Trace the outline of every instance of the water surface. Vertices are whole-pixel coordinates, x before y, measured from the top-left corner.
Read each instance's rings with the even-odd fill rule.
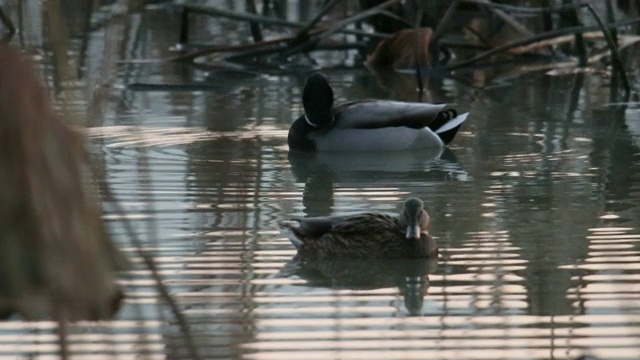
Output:
[[[287,127],[301,112],[300,95],[305,73],[269,75],[207,74],[168,65],[125,65],[96,125],[86,130],[95,159],[127,213],[121,215],[108,206],[105,217],[116,240],[139,265],[122,279],[128,297],[115,321],[81,325],[71,336],[72,349],[77,355],[123,358],[187,358],[184,337],[173,314],[160,299],[149,272],[143,265],[121,223],[123,216],[131,220],[188,322],[198,352],[206,358],[291,359],[566,359],[589,353],[607,359],[640,359],[640,270],[638,266],[640,227],[640,111],[637,106],[611,106],[605,77],[597,75],[549,75],[538,73],[479,89],[451,79],[430,79],[426,102],[455,102],[472,115],[446,152],[303,156],[289,154],[286,142]],[[295,262],[295,248],[277,231],[277,221],[290,216],[344,214],[365,211],[396,212],[408,195],[424,199],[432,220],[430,231],[439,241],[440,259],[402,262]],[[25,323],[15,320],[0,324],[0,356],[44,359],[55,355],[56,341],[52,323]],[[328,72],[339,100],[375,97],[407,100],[408,95],[362,70]],[[169,47],[171,37],[157,30],[164,18],[142,18],[146,22],[130,45],[136,56],[156,56],[152,49]],[[212,87],[198,91],[137,91],[127,87],[130,83],[171,82],[187,79],[207,80]],[[412,80],[412,76],[398,78],[395,84]]]

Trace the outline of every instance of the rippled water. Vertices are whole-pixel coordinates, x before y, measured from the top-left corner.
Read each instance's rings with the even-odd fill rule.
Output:
[[[640,111],[637,106],[609,106],[608,90],[599,76],[536,74],[480,90],[449,79],[431,81],[426,101],[455,103],[472,114],[447,152],[308,156],[289,154],[286,142],[287,127],[300,113],[300,93],[304,75],[208,78],[215,88],[204,91],[137,91],[115,88],[101,125],[86,130],[96,162],[127,213],[123,215],[108,207],[105,216],[118,243],[130,254],[137,266],[122,278],[127,294],[124,307],[114,321],[79,325],[70,337],[72,351],[79,357],[134,358],[188,358],[183,334],[174,315],[160,299],[149,271],[144,267],[121,223],[123,216],[131,220],[185,316],[198,351],[206,358],[287,359],[566,359],[589,353],[605,359],[640,359],[640,174]],[[439,260],[296,262],[294,247],[277,230],[277,221],[293,215],[326,215],[370,211],[395,212],[406,196],[422,197],[432,218],[431,231],[441,247]],[[24,323],[17,320],[0,323],[0,357],[52,358],[57,350],[53,323]],[[406,99],[402,94],[362,70],[328,73],[341,100],[374,97]],[[124,72],[121,84],[168,81],[182,76],[169,66],[131,66]]]

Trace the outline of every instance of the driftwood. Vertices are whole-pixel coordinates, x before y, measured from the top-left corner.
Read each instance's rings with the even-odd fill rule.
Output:
[[[456,3],[461,2],[470,3],[489,8],[495,13],[501,13],[501,9],[517,12],[532,13],[546,13],[568,11],[586,8],[597,24],[596,29],[601,31],[610,50],[614,71],[620,75],[626,96],[630,95],[630,87],[626,72],[620,58],[617,42],[617,32],[616,27],[621,25],[615,23],[612,14],[612,6],[609,0],[606,1],[609,24],[605,24],[590,4],[573,4],[555,7],[537,8],[512,6],[492,3],[487,0],[456,0],[451,4],[451,9],[455,9]],[[531,44],[567,34],[574,33],[577,46],[580,54],[580,66],[586,65],[586,53],[583,40],[582,33],[593,30],[594,28],[580,25],[574,12],[571,17],[575,26],[546,32],[542,34],[533,35],[495,47],[470,59],[448,66],[449,70],[460,68],[472,65],[495,54],[502,53],[513,48]],[[437,30],[432,42],[436,43],[440,33]],[[515,25],[501,15],[499,16],[513,27]],[[629,22],[635,22],[640,20],[636,18]]]
[[[403,12],[400,0],[375,0],[366,2],[366,8],[331,22],[319,21],[340,2],[336,0],[328,0],[306,24],[283,19],[272,18],[252,12],[241,13],[213,7],[188,5],[182,7],[182,21],[180,29],[180,47],[182,54],[164,59],[125,61],[129,63],[164,62],[185,62],[196,68],[210,71],[225,70],[254,73],[258,72],[281,71],[294,60],[291,56],[322,49],[326,50],[361,49],[372,46],[372,40],[382,39],[375,52],[370,55],[366,64],[374,73],[391,69],[415,69],[420,98],[423,89],[423,68],[432,68],[439,72],[455,76],[452,71],[464,68],[483,67],[499,64],[504,61],[494,61],[494,56],[509,56],[516,62],[528,61],[524,56],[533,52],[537,59],[543,54],[551,67],[565,68],[568,63],[581,67],[593,64],[588,61],[594,55],[587,53],[583,33],[599,30],[608,47],[615,77],[619,79],[627,97],[630,93],[631,87],[619,53],[617,27],[640,22],[638,17],[616,22],[613,17],[611,1],[607,0],[607,24],[603,22],[590,5],[577,2],[556,6],[538,7],[499,4],[489,0],[453,0],[443,7],[442,14],[429,14],[430,21],[436,18],[431,35],[424,34],[426,27],[419,27],[424,9],[424,2],[415,2],[412,13]],[[248,22],[254,35],[254,42],[202,48],[188,43],[189,14],[222,17]],[[467,21],[459,21],[467,17],[482,18],[482,8],[490,12],[518,36],[508,36],[504,39],[489,38]],[[397,34],[384,34],[362,30],[361,24],[381,15],[408,27]],[[545,26],[542,32],[534,33],[518,21],[512,14],[538,15]],[[259,32],[261,26],[292,28],[297,30],[272,38],[264,39]],[[568,62],[567,58],[576,56],[554,46],[565,41],[567,35],[572,35],[579,63]],[[464,28],[481,42],[461,42],[459,37],[445,37],[450,31]],[[182,90],[180,84],[136,84],[137,88],[160,87],[166,90]],[[585,26],[579,21],[578,12],[586,9],[588,17],[595,19],[597,26]],[[341,38],[342,43],[327,45],[335,34],[354,34],[356,40]],[[551,13],[559,13],[569,27],[553,27]],[[195,62],[195,58],[212,55],[212,59]],[[448,63],[455,49],[462,50],[455,53],[456,62]],[[392,13],[389,9],[404,13],[405,17]],[[415,36],[409,36],[412,25]],[[352,24],[356,24],[355,28],[346,28]],[[413,16],[414,24],[408,21]]]
[[[117,311],[123,294],[116,280],[116,271],[125,267],[127,262],[123,255],[116,249],[106,232],[96,193],[91,185],[88,157],[82,137],[67,125],[55,114],[49,98],[31,63],[16,49],[0,43],[0,170],[0,273],[0,311],[6,316],[16,312],[27,320],[57,320],[62,334],[67,321],[109,319]]]

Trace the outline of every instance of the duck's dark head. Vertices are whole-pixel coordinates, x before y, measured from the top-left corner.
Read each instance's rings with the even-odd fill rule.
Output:
[[[305,119],[308,124],[315,128],[320,128],[328,126],[333,123],[333,112],[334,96],[332,88],[327,79],[322,73],[316,72],[311,75],[307,78],[303,92],[303,96],[302,100],[305,113]]]
[[[406,223],[406,239],[420,239],[422,231],[425,231],[429,223],[429,216],[425,210],[424,211],[423,203],[420,199],[414,198],[410,198],[405,201],[404,206],[403,217]]]

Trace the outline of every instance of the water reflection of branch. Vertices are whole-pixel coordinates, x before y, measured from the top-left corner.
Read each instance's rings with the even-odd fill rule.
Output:
[[[387,1],[360,12],[336,23],[318,34],[314,40],[313,36],[306,44],[301,44],[285,52],[286,55],[290,55],[297,52],[307,49],[322,40],[327,38],[340,30],[346,26],[353,23],[367,18],[376,15],[382,10],[391,6],[400,1],[398,0],[387,0]]]
[[[15,33],[16,33],[16,29],[12,21],[9,16],[8,17],[0,6],[0,22],[8,29],[8,33],[2,37],[1,41],[4,42],[9,42],[12,38]]]
[[[55,68],[57,71],[58,80],[62,82],[77,80],[77,76],[72,72],[72,61],[68,54],[69,46],[67,25],[61,9],[60,0],[51,0],[45,2],[45,11],[49,25],[48,33],[51,43],[52,50],[55,61]]]
[[[434,274],[438,266],[438,258],[408,259],[361,259],[339,258],[313,258],[296,255],[279,270],[278,276],[285,277],[297,276],[306,281],[305,287],[319,287],[335,289],[370,290],[382,288],[397,287],[404,299],[404,304],[409,315],[418,316],[422,314],[423,300],[429,288],[429,274]]]
[[[218,8],[193,5],[183,6],[182,9],[180,33],[180,44],[186,44],[189,40],[189,14],[200,14],[212,16],[216,16],[243,21],[248,21],[254,24],[275,25],[289,27],[298,27],[303,28],[296,34],[268,40],[258,41],[251,44],[245,44],[226,46],[215,46],[160,61],[185,61],[211,54],[219,52],[237,52],[252,49],[254,50],[248,54],[239,53],[234,56],[253,56],[273,53],[283,49],[282,44],[293,41],[308,38],[322,32],[322,29],[310,30],[334,4],[329,4],[308,24],[306,24],[279,19],[275,19],[250,13],[249,14],[239,13]],[[369,36],[375,36],[375,34],[368,33],[360,31],[344,30],[347,33]]]
[[[194,359],[201,359],[196,347],[187,321],[167,288],[164,284],[153,257],[144,250],[144,246],[127,217],[123,215],[123,225],[130,239],[144,263],[149,270],[162,299],[168,304],[180,327],[189,352],[190,357]],[[105,198],[117,213],[125,215],[126,212],[119,202],[117,198],[107,183],[102,181],[102,190]],[[152,228],[156,228],[153,224],[149,224]],[[98,174],[101,172],[97,171],[94,173]]]

